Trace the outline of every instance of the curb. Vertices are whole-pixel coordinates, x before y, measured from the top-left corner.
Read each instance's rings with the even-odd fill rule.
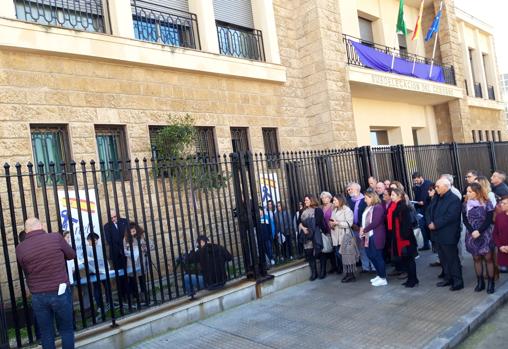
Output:
[[[475,330],[484,322],[501,306],[508,300],[508,282],[506,282],[496,289],[495,293],[490,295],[483,301],[466,314],[460,317],[457,322],[456,322],[441,333],[423,348],[425,349],[446,349],[455,347],[465,339],[469,334]]]

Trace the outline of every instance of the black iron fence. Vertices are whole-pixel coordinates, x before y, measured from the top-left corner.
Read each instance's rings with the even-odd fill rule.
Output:
[[[0,228],[2,251],[0,258],[0,290],[3,294],[9,344],[15,348],[37,341],[37,328],[32,314],[30,298],[23,274],[15,260],[15,248],[22,237],[23,222],[29,217],[38,216],[50,232],[70,231],[69,241],[79,257],[67,264],[72,276],[75,326],[77,331],[103,322],[115,326],[117,318],[193,294],[202,289],[215,289],[227,281],[248,277],[258,279],[263,277],[272,264],[281,264],[301,257],[295,215],[305,194],[319,195],[323,190],[342,194],[349,182],[358,182],[365,188],[369,176],[400,181],[407,188],[411,188],[411,173],[418,171],[433,181],[442,173],[453,174],[458,189],[464,189],[464,174],[473,168],[487,175],[497,168],[508,170],[508,142],[468,144],[446,144],[415,146],[364,147],[321,151],[284,152],[274,155],[235,153],[214,158],[200,158],[164,160],[138,160],[109,164],[90,162],[38,165],[5,164],[0,177]],[[212,278],[207,277],[194,258],[198,235],[206,235],[211,243],[223,246],[233,255],[222,270],[212,270]],[[131,238],[128,231],[123,232],[122,264],[115,260],[107,238],[112,234],[110,221],[117,215],[138,225],[144,232]]]
[[[153,1],[131,0],[131,4],[135,38],[144,41],[158,42],[166,45],[189,48],[200,49],[200,41],[199,37],[197,16],[195,14],[168,7]]]
[[[432,59],[407,52],[407,51],[371,42],[345,34],[343,34],[343,40],[346,46],[347,64],[365,67],[361,61],[352,43],[353,42],[359,42],[383,53],[412,62],[426,64],[431,64]],[[434,65],[442,68],[446,85],[447,84],[456,85],[455,73],[453,65],[444,65],[434,59]]]
[[[259,30],[245,28],[232,25],[227,23],[217,22],[217,31],[219,46],[219,54],[240,58],[256,60],[261,61],[265,61],[265,56],[262,32]]]
[[[105,20],[105,0],[14,0],[17,18],[21,20],[42,24],[92,32],[107,32]],[[2,0],[5,1],[13,1],[11,0]]]

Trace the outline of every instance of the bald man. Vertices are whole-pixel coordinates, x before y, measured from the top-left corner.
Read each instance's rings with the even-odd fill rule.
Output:
[[[460,238],[461,226],[461,200],[451,191],[452,185],[448,179],[442,178],[436,182],[435,187],[437,196],[429,208],[429,215],[426,217],[429,229],[437,245],[438,254],[443,268],[444,279],[435,286],[442,287],[450,286],[450,291],[456,291],[463,288],[462,269],[457,246]]]
[[[76,257],[76,253],[64,239],[61,234],[55,233],[48,234],[43,228],[41,222],[36,218],[29,218],[25,223],[26,238],[16,248],[16,257],[26,277],[28,287],[32,295],[32,306],[41,334],[41,344],[44,349],[51,349],[55,348],[54,328],[55,317],[58,330],[62,339],[62,349],[74,348],[73,310],[72,297],[66,266],[66,260],[71,260]]]

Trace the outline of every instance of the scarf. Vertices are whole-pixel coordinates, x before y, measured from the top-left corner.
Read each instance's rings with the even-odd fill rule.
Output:
[[[364,195],[360,193],[358,196],[351,196],[351,199],[354,203],[354,211],[353,209],[354,216],[354,220],[353,218],[354,224],[357,224],[359,220],[359,206],[361,202],[362,199],[364,199]]]
[[[482,203],[479,200],[475,199],[470,199],[472,200],[467,200],[466,205],[466,209],[468,213],[471,209],[472,209],[476,207],[482,207],[486,205]]]
[[[390,203],[387,210],[387,228],[389,231],[393,231],[393,212],[396,210],[397,206],[398,203],[394,202],[390,202]]]

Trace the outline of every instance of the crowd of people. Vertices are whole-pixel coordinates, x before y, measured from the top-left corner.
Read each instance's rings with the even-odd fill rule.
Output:
[[[472,255],[477,280],[474,291],[495,292],[495,281],[501,273],[508,272],[508,189],[505,172],[496,171],[488,178],[471,169],[465,176],[466,188],[462,194],[454,185],[454,177],[449,174],[443,174],[433,182],[416,171],[412,176],[412,201],[409,197],[408,192],[400,182],[391,180],[379,181],[373,177],[368,178],[368,188],[362,193],[360,183],[348,183],[345,195],[338,193],[334,195],[324,190],[318,198],[311,195],[305,196],[291,222],[289,213],[279,201],[276,206],[270,200],[265,207],[260,207],[263,246],[268,264],[274,264],[274,247],[279,249],[280,259],[291,258],[291,242],[296,234],[296,251],[303,253],[309,265],[311,281],[325,278],[328,270],[341,274],[343,283],[354,282],[359,274],[375,274],[370,283],[375,287],[387,285],[389,276],[405,281],[401,284],[409,289],[419,285],[416,262],[422,252],[431,250],[437,254],[438,260],[430,265],[442,267],[436,287],[448,287],[452,292],[464,288],[462,273],[462,254],[464,249]]]

